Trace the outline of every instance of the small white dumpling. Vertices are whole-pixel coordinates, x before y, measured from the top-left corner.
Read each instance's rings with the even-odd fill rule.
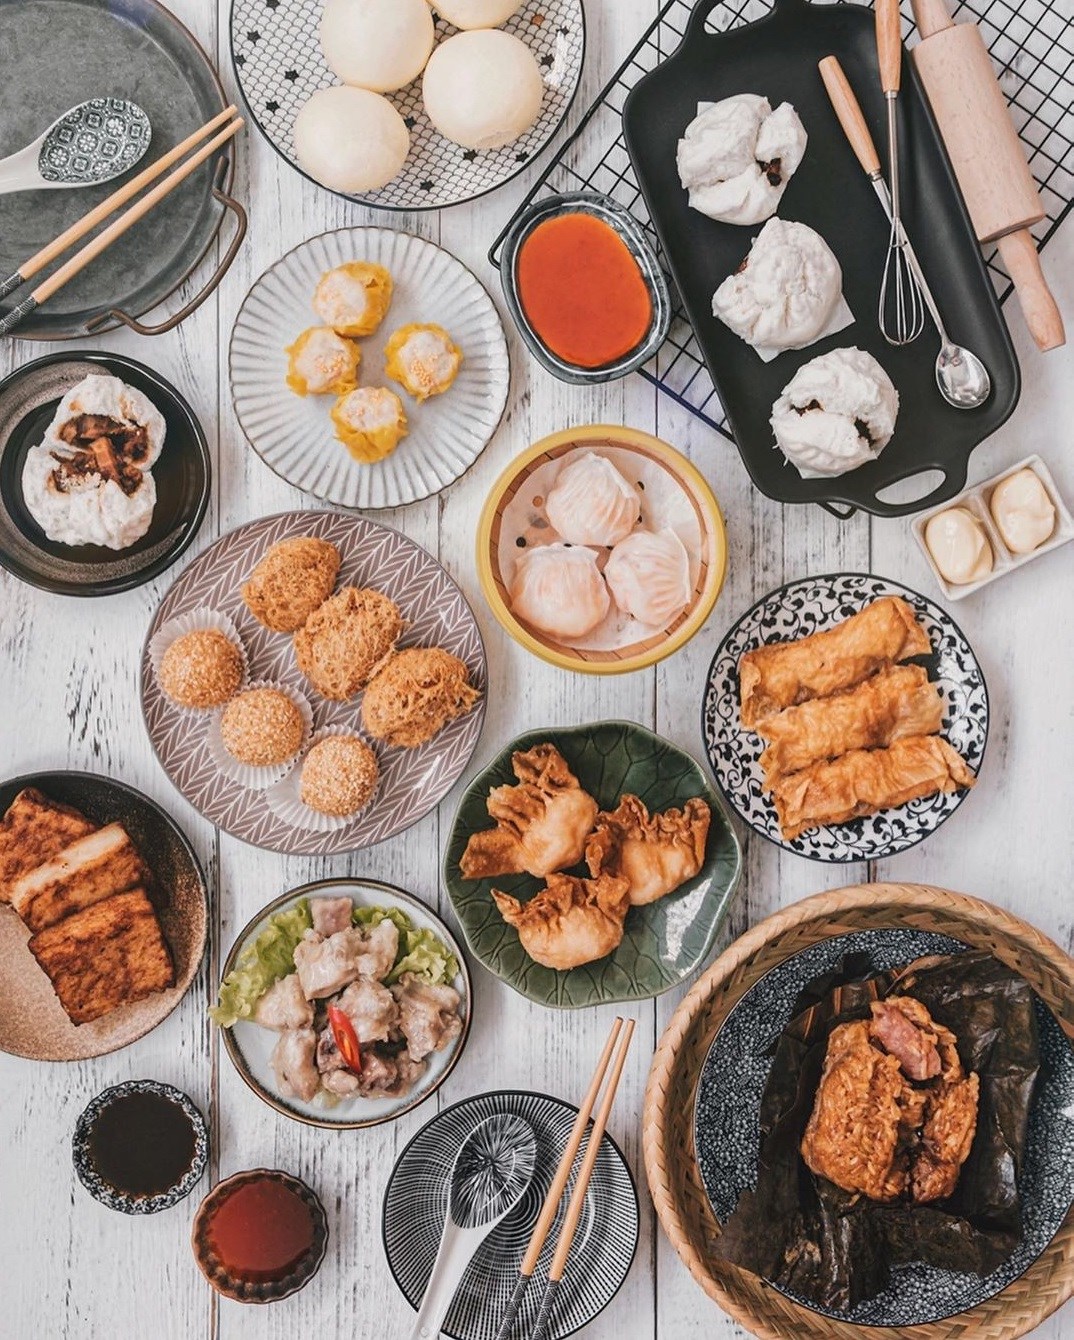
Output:
[[[559,543],[529,549],[518,558],[510,590],[511,607],[515,615],[540,630],[561,639],[582,637],[603,621],[611,608],[611,598],[596,561],[596,556],[591,550]]]
[[[545,508],[549,522],[560,537],[571,544],[611,547],[628,536],[640,519],[641,495],[607,458],[590,451],[576,457],[560,470],[547,496]]]
[[[605,567],[605,578],[619,608],[643,624],[658,627],[666,627],[689,605],[692,592],[689,555],[678,535],[669,527],[658,532],[637,530],[614,548]]]

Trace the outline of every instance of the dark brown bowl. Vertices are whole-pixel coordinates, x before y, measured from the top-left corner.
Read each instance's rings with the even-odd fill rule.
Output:
[[[193,1223],[191,1241],[197,1264],[213,1288],[222,1295],[242,1303],[264,1304],[281,1300],[303,1288],[317,1272],[327,1250],[328,1230],[324,1208],[315,1193],[302,1181],[282,1171],[260,1168],[237,1173],[217,1184],[201,1202]],[[281,1280],[269,1282],[243,1280],[229,1272],[208,1242],[208,1225],[211,1214],[231,1190],[242,1183],[264,1179],[279,1181],[296,1193],[308,1207],[313,1219],[314,1234],[312,1247],[297,1267]]]

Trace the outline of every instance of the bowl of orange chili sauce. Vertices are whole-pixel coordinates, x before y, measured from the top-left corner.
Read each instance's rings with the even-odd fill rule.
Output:
[[[500,265],[503,288],[511,315],[531,352],[544,367],[562,380],[578,384],[610,381],[626,375],[652,358],[666,339],[671,319],[671,301],[667,283],[655,254],[637,220],[613,200],[595,193],[572,193],[543,198],[521,213],[505,240]]]

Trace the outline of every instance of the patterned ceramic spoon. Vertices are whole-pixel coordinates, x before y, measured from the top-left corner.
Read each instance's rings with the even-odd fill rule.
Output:
[[[127,100],[101,97],[88,100],[64,113],[31,144],[0,161],[0,194],[28,190],[65,189],[95,185],[109,181],[123,174],[143,157],[150,145],[152,133],[148,115],[136,104]]]

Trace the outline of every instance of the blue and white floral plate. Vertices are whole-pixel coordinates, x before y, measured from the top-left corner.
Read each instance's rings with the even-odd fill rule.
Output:
[[[738,620],[725,636],[711,664],[702,704],[702,732],[710,769],[732,808],[753,831],[795,854],[826,863],[879,860],[907,850],[926,838],[951,816],[969,794],[966,790],[920,798],[900,807],[844,823],[809,830],[789,842],[782,838],[775,808],[762,789],[762,773],[758,762],[765,743],[741,724],[738,667],[743,653],[765,644],[795,640],[832,627],[883,596],[900,596],[909,602],[930,639],[932,655],[918,659],[944,693],[945,709],[941,732],[975,775],[980,771],[988,735],[989,703],[983,671],[965,635],[945,611],[923,596],[895,582],[871,575],[846,573],[807,578],[791,582],[765,596]]]

